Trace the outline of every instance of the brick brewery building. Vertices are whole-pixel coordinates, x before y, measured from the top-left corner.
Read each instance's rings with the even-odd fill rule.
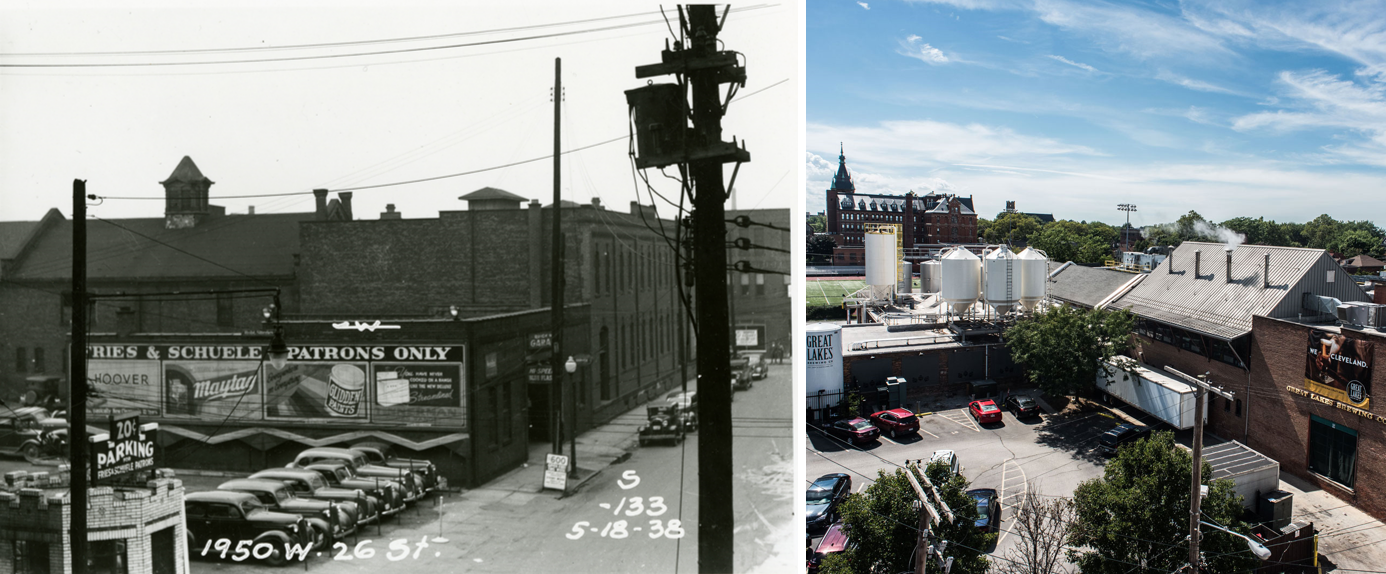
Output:
[[[840,152],[838,169],[826,193],[825,232],[833,238],[837,246],[833,255],[834,265],[864,265],[864,236],[866,223],[895,224],[901,226],[903,248],[907,250],[947,244],[972,244],[978,241],[977,218],[971,197],[931,193],[918,195],[911,191],[903,196],[894,195],[857,193],[854,184],[845,164],[845,154]]]
[[[1335,320],[1338,305],[1369,302],[1367,295],[1325,250],[1244,245],[1228,253],[1220,244],[1185,242],[1137,285],[1115,299],[1108,307],[1131,309],[1138,317],[1133,356],[1157,372],[1169,366],[1191,375],[1207,374],[1209,381],[1235,394],[1231,401],[1210,395],[1207,432],[1241,442],[1279,462],[1281,470],[1310,482],[1379,519],[1386,518],[1386,496],[1381,478],[1386,471],[1386,406],[1372,399],[1372,390],[1386,388],[1381,366],[1386,359],[1386,332]]]
[[[314,213],[229,215],[209,201],[210,182],[186,157],[165,183],[165,217],[89,222],[89,289],[95,293],[128,292],[130,299],[99,300],[93,309],[91,384],[106,402],[90,412],[139,410],[145,420],[160,421],[168,465],[247,470],[283,465],[302,448],[380,439],[436,464],[453,484],[478,485],[524,462],[530,440],[549,441],[551,207],[490,187],[465,195],[469,209],[440,212],[437,218],[407,219],[390,207],[375,220],[355,219],[349,193],[316,192]],[[589,204],[564,203],[565,353],[588,359],[571,377],[579,432],[607,421],[679,381],[681,358],[693,362],[691,333],[682,337],[674,259],[658,229],[674,229],[675,222],[657,219],[651,207],[632,203],[630,214],[608,210],[595,199]],[[7,399],[25,392],[35,372],[63,374],[70,313],[65,292],[70,282],[71,224],[54,209],[40,222],[1,226],[0,345],[7,360],[0,364],[0,390]],[[762,272],[784,270],[754,254],[749,272],[731,279],[749,287],[734,295],[742,319],[766,325],[766,339],[789,338],[789,303],[782,276]],[[280,289],[278,320],[292,354],[284,369],[273,369],[260,356],[272,333],[263,311],[273,299],[267,288]],[[757,222],[788,220],[787,210],[744,212]],[[752,242],[788,248],[768,232]],[[138,293],[203,292],[186,298]],[[348,401],[328,401],[329,392]]]

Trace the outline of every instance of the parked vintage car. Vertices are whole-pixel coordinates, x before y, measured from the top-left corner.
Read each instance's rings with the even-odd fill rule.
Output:
[[[374,441],[364,441],[351,445],[351,449],[360,451],[366,454],[367,459],[371,464],[409,470],[422,478],[423,487],[425,492],[430,492],[439,486],[439,473],[437,467],[430,460],[399,457],[391,444]]]
[[[54,418],[48,410],[41,407],[30,406],[14,408],[0,407],[0,454],[11,456],[20,456],[31,460],[41,456],[43,451],[41,436],[46,427],[45,422]],[[61,426],[66,426],[64,420]]]
[[[287,468],[302,468],[310,464],[330,460],[339,460],[346,463],[359,475],[366,477],[380,477],[398,481],[404,487],[405,501],[412,502],[422,497],[424,492],[421,478],[418,474],[402,469],[370,464],[364,452],[354,449],[330,447],[317,447],[302,451]]]
[[[355,521],[334,502],[299,498],[293,495],[288,486],[277,480],[251,479],[234,479],[217,486],[217,490],[243,492],[253,495],[270,510],[304,516],[314,531],[313,540],[315,550],[329,547],[337,541],[355,532]]]
[[[638,428],[638,441],[641,446],[657,441],[668,441],[675,444],[683,440],[685,435],[677,407],[667,406],[647,406],[647,423]]]
[[[750,356],[749,372],[753,380],[762,380],[768,376],[768,367],[763,354]]]
[[[250,541],[252,549],[263,543],[269,544],[270,552],[263,560],[270,565],[279,566],[289,562],[288,546],[293,545],[304,546],[311,545],[312,529],[301,515],[270,511],[252,494],[228,491],[187,493],[184,498],[188,556],[206,556],[207,545],[221,539],[230,539],[233,548],[241,545],[242,541]]]
[[[390,516],[405,510],[404,487],[397,482],[386,478],[357,476],[349,464],[339,460],[328,460],[305,466],[305,469],[318,473],[330,487],[350,489],[359,489],[380,501],[382,515]]]
[[[669,393],[666,397],[668,405],[678,408],[685,433],[696,432],[698,425],[698,404],[696,391],[689,391],[677,390]]]
[[[325,478],[315,471],[303,469],[272,468],[253,473],[249,478],[258,479],[279,480],[289,487],[295,496],[302,498],[333,501],[339,504],[353,516],[357,524],[366,524],[375,522],[381,518],[379,500],[360,489],[337,488],[329,486]]]

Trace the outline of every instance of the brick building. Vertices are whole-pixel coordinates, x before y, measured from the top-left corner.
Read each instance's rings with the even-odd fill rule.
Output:
[[[750,249],[733,248],[729,252],[729,264],[735,267],[738,262],[746,262],[745,271],[733,270],[730,277],[729,302],[735,325],[755,327],[763,333],[763,340],[756,346],[746,348],[752,351],[763,351],[773,342],[788,350],[792,334],[790,285],[792,278],[788,255],[790,248],[790,214],[788,209],[726,211],[726,220],[735,221],[740,217],[746,217],[746,227],[734,224],[728,226],[728,243],[734,243],[741,238],[750,242]]]
[[[845,154],[840,153],[838,169],[826,194],[826,231],[836,242],[833,258],[834,265],[864,265],[865,225],[869,223],[895,224],[901,226],[903,248],[908,249],[949,244],[969,244],[978,242],[977,219],[972,197],[932,193],[918,195],[911,191],[903,196],[884,194],[870,194],[858,193],[845,164]]]
[[[106,394],[101,410],[139,410],[144,420],[160,421],[165,452],[194,466],[241,470],[281,465],[303,448],[375,439],[393,443],[407,455],[434,459],[454,484],[477,485],[522,463],[532,440],[548,441],[551,379],[548,360],[552,208],[491,187],[463,196],[469,209],[440,212],[438,218],[408,219],[390,207],[376,219],[362,220],[352,214],[351,194],[316,191],[314,213],[230,214],[210,203],[210,181],[186,157],[165,182],[165,217],[89,221],[89,282],[94,293],[126,292],[130,298],[96,301],[91,331],[95,386]],[[674,254],[659,229],[671,234],[675,223],[657,218],[652,207],[632,203],[630,214],[609,210],[595,199],[589,204],[563,203],[565,302],[564,353],[587,359],[573,375],[559,374],[577,404],[578,432],[603,423],[680,381],[683,360],[692,366],[694,342],[681,309]],[[53,209],[42,221],[0,226],[0,346],[0,397],[18,397],[35,372],[66,374],[72,225]],[[765,340],[789,339],[788,255],[754,248],[733,258],[750,264],[731,277],[739,322],[765,326]],[[399,417],[398,384],[377,375],[406,376],[409,364],[440,374],[437,392],[453,392],[429,421],[424,409]],[[268,292],[225,294],[230,291],[279,288],[279,322],[293,354],[284,374],[261,360],[272,332],[261,311],[273,300]],[[365,373],[348,376],[366,407],[348,416],[320,410],[337,364]],[[761,225],[729,226],[730,238],[745,237],[758,246],[789,249],[787,234]],[[748,210],[730,214],[788,229],[788,210]],[[443,348],[435,358],[373,354],[379,350]],[[275,406],[276,388],[290,379],[308,381]],[[194,297],[167,297],[173,291],[202,293]],[[118,386],[117,382],[141,380],[142,388]],[[171,357],[173,348],[203,355]]]
[[[141,488],[101,486],[89,489],[88,571],[136,574],[186,574],[190,572],[187,554],[182,481],[170,478],[155,478]],[[52,572],[62,574],[72,572],[70,522],[71,512],[65,469],[60,476],[20,471],[6,474],[6,485],[0,488],[0,574],[14,574],[18,572]]]
[[[1340,326],[1319,302],[1329,297],[1343,303],[1368,301],[1366,294],[1324,250],[1245,245],[1226,253],[1219,244],[1185,242],[1139,284],[1109,305],[1132,310],[1138,317],[1133,356],[1157,371],[1169,366],[1191,375],[1207,374],[1209,381],[1235,394],[1231,401],[1213,396],[1208,399],[1207,432],[1229,440],[1237,440],[1279,462],[1281,470],[1305,479],[1377,518],[1386,518],[1386,498],[1378,489],[1386,464],[1386,407],[1371,402],[1372,385],[1386,385],[1380,366],[1386,359],[1386,333]],[[1350,376],[1326,378],[1324,365],[1340,365],[1354,369]],[[1319,354],[1333,357],[1318,362]]]

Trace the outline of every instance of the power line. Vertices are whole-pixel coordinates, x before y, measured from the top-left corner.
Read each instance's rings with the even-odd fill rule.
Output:
[[[280,287],[259,277],[253,276],[182,249],[149,236],[109,220],[104,219],[93,215],[93,218],[115,226],[176,251],[234,273],[274,287]]]

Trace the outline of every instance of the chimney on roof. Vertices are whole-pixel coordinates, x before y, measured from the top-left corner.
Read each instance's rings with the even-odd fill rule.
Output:
[[[1200,274],[1201,268],[1201,250],[1195,250],[1195,273],[1194,278],[1197,279]]]
[[[381,213],[380,218],[382,220],[397,220],[402,218],[402,214],[396,211],[396,207],[395,204],[386,204],[386,211]]]
[[[641,212],[641,204],[637,201],[630,201],[630,213],[633,215],[639,215]]]
[[[248,215],[254,215],[255,213],[255,208],[253,205],[248,207]]]
[[[1232,281],[1231,269],[1232,267],[1232,252],[1230,249],[1226,251],[1226,273],[1225,282],[1230,284]]]
[[[1263,288],[1269,288],[1270,285],[1269,280],[1269,270],[1270,256],[1269,252],[1264,254],[1263,281]]]
[[[353,192],[339,192],[338,196],[340,200],[342,210],[345,220],[349,221],[353,220],[351,201],[352,200]]]
[[[326,219],[327,209],[327,199],[328,189],[314,189],[313,193],[315,197],[315,209],[316,219],[321,220]]]
[[[596,209],[600,210],[602,207],[600,198],[594,196],[591,201],[591,205]]]

